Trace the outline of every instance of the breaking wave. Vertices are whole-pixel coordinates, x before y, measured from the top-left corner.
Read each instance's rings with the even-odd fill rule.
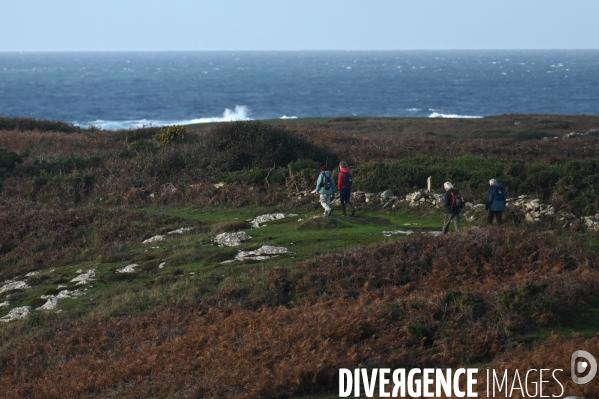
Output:
[[[434,112],[429,115],[429,118],[483,118],[483,116],[469,116],[465,115],[449,114],[445,114],[437,112]]]
[[[110,130],[127,129],[145,127],[155,127],[177,125],[184,125],[204,123],[225,122],[251,120],[249,107],[243,106],[235,106],[234,110],[226,108],[221,117],[211,117],[199,118],[188,120],[155,120],[143,119],[137,120],[115,121],[96,120],[91,122],[83,123],[75,123],[75,125],[87,128],[92,126],[104,130]]]

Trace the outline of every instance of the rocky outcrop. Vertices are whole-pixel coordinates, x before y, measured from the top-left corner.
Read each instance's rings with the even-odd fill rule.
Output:
[[[193,230],[193,227],[182,227],[184,228],[179,228],[179,229],[167,232],[167,235],[177,234],[181,234],[188,231]]]
[[[560,222],[564,228],[571,227],[573,223],[582,220],[589,230],[595,231],[599,231],[599,214],[594,216],[589,216],[580,218],[569,212],[561,210],[556,210],[554,206],[544,203],[539,199],[531,196],[521,195],[519,197],[507,200],[508,203],[524,212],[526,221],[530,223],[537,223],[546,220],[556,220]]]
[[[291,252],[285,247],[281,247],[269,246],[265,245],[258,249],[251,251],[241,251],[236,255],[234,259],[221,262],[221,264],[225,264],[234,262],[238,261],[249,260],[267,260],[282,254],[287,254]]]
[[[82,270],[78,270],[77,273],[81,273],[79,275],[71,280],[69,281],[78,283],[75,285],[79,285],[88,284],[89,282],[94,280],[96,270],[95,269],[91,269],[84,273],[83,272]]]
[[[30,286],[28,286],[26,282],[22,281],[9,281],[4,286],[0,287],[0,294],[1,294],[8,291],[17,290],[21,290],[30,288]]]
[[[254,219],[248,219],[247,221],[251,223],[252,228],[257,228],[264,227],[260,225],[262,224],[269,221],[278,220],[291,217],[296,217],[299,215],[295,214],[294,214],[272,213],[274,214],[267,214],[259,216]]]
[[[157,235],[143,241],[142,244],[147,244],[159,241],[166,239],[166,236],[164,235]]]
[[[443,205],[443,195],[441,194],[431,193],[427,192],[423,189],[414,192],[409,194],[405,196],[405,198],[399,200],[394,203],[392,207],[394,209],[399,206],[403,205],[407,205],[410,207],[432,207],[441,208]]]
[[[583,217],[582,220],[587,230],[596,232],[599,231],[599,214],[595,214],[597,215]]]
[[[561,137],[565,139],[568,138],[574,138],[588,136],[599,136],[599,131],[595,130],[591,130],[584,133],[576,132],[572,132],[564,135],[564,136]]]
[[[529,196],[523,195],[516,198],[510,199],[507,200],[507,203],[512,205],[522,210],[525,214],[526,221],[533,223],[538,222],[545,216],[552,216],[556,215],[556,211],[554,207],[550,205],[542,203],[539,199]]]
[[[43,295],[39,298],[43,299],[47,299],[46,303],[40,307],[36,308],[36,310],[52,310],[56,308],[60,300],[70,298],[76,298],[86,294],[86,289],[81,289],[79,290],[75,290],[71,291],[67,290],[63,290],[57,295]]]
[[[6,316],[0,317],[0,321],[5,322],[9,322],[15,320],[22,319],[28,316],[31,312],[31,306],[25,306],[21,307],[13,308]]]
[[[163,241],[167,238],[166,235],[157,235],[143,241],[142,244],[147,244],[159,241]],[[185,232],[189,231],[193,229],[193,227],[183,227],[185,228],[180,228],[176,230],[170,231],[165,234],[169,235],[176,234],[181,234]]]
[[[413,234],[413,231],[411,230],[395,230],[391,231],[384,231],[380,233],[384,235],[390,237],[394,235],[408,235]]]
[[[136,267],[140,266],[136,263],[133,263],[115,271],[117,273],[136,273]]]
[[[239,231],[241,232],[225,233],[218,234],[214,239],[214,243],[215,241],[218,245],[225,246],[236,246],[240,245],[243,241],[251,239],[252,237],[244,231]]]

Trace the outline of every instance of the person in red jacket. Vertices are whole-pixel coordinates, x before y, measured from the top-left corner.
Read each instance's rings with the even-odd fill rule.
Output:
[[[338,187],[339,192],[343,216],[346,216],[346,204],[351,210],[351,216],[354,216],[355,212],[355,208],[350,200],[351,196],[351,191],[353,183],[353,177],[348,167],[348,165],[345,161],[341,161],[339,165],[340,169],[340,172],[338,176]]]

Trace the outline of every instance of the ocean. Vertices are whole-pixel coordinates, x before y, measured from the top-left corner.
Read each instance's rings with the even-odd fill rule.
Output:
[[[415,117],[480,117],[510,113],[577,114],[599,115],[599,50],[549,50],[507,51],[388,51],[246,52],[135,52],[79,53],[0,53],[0,116],[29,117],[69,122],[84,127],[94,126],[105,129],[113,129],[233,120],[354,116]]]

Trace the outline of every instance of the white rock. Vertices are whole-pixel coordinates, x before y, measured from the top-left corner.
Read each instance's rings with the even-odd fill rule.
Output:
[[[395,197],[395,196],[391,190],[387,190],[381,193],[380,192],[380,197],[387,200]]]
[[[27,277],[38,275],[41,272],[37,271],[32,271],[34,272],[30,272],[25,275]]]
[[[143,241],[142,244],[146,244],[164,240],[166,237],[163,235],[157,235]]]
[[[444,234],[440,231],[430,231],[428,232],[424,232],[421,234],[427,234],[435,236],[439,236]]]
[[[246,254],[243,256],[255,255],[259,256],[260,255],[265,255],[284,254],[289,253],[288,249],[284,247],[278,247],[265,245],[258,249],[253,251],[240,251],[240,254]]]
[[[218,189],[223,188],[227,186],[226,183],[222,182],[221,182],[214,184],[214,187]]]
[[[166,234],[181,234],[187,231],[189,231],[193,229],[193,227],[185,227],[187,228],[182,228],[172,231],[171,231]]]
[[[61,299],[72,298],[76,298],[86,294],[87,289],[81,289],[77,290],[72,290],[74,291],[64,290],[60,291],[58,295],[43,295],[39,298],[44,299],[50,299],[54,298]]]
[[[91,269],[87,271],[87,273],[80,274],[80,275],[72,279],[71,282],[77,282],[76,286],[77,285],[80,285],[89,283],[89,282],[94,280],[93,277],[95,277],[95,269]],[[78,273],[81,273],[81,270],[79,270]]]
[[[166,266],[166,262],[161,262],[159,265],[159,269],[161,269],[165,267]]]
[[[55,297],[51,297],[53,298],[49,298],[45,304],[35,309],[39,311],[46,310],[52,310],[56,308],[59,300],[59,298]]]
[[[247,259],[252,260],[265,260],[270,259],[277,256],[277,255],[272,256],[260,255],[258,256],[253,256],[245,257],[238,260],[243,260]]]
[[[277,220],[278,220],[290,217],[296,217],[299,215],[295,214],[291,214],[276,213],[272,214],[267,214],[259,216],[252,220],[248,220],[251,224],[253,229],[254,228],[258,228],[262,226],[259,225],[268,221]]]
[[[7,284],[0,288],[0,294],[6,292],[6,291],[17,290],[27,289],[31,287],[29,286],[28,286],[26,282],[22,281],[15,281]]]
[[[126,267],[119,269],[116,270],[116,273],[134,273],[136,272],[135,268],[139,266],[139,265],[135,263],[133,264],[127,265]]]
[[[5,322],[9,322],[13,320],[21,319],[26,317],[30,314],[31,310],[31,306],[22,306],[24,307],[20,307],[14,308],[6,315],[0,318],[0,321]]]
[[[242,232],[226,233],[222,233],[218,235],[213,240],[220,245],[229,246],[236,246],[240,245],[242,241],[251,239],[251,236],[245,232],[241,231]]]
[[[5,302],[0,303],[0,308],[2,308],[6,307],[10,305],[9,301],[5,301]]]
[[[239,251],[234,260],[228,260],[220,263],[223,264],[250,259],[251,260],[266,260],[279,255],[280,254],[286,254],[291,252],[286,247],[281,247],[269,246],[265,245],[258,249],[251,251]]]
[[[388,237],[389,237],[393,235],[406,235],[413,234],[413,231],[409,230],[396,230],[392,231],[384,231],[380,233],[384,235]]]

